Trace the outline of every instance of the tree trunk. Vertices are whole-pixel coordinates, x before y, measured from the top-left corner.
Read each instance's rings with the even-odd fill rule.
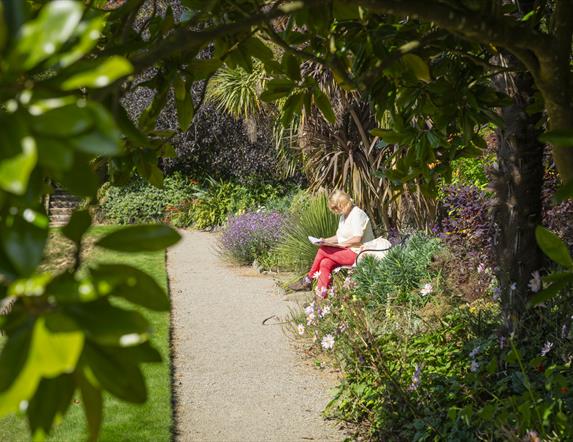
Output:
[[[514,102],[501,110],[501,115],[505,123],[504,127],[497,130],[497,159],[498,165],[493,184],[496,194],[496,203],[494,207],[494,221],[495,225],[494,246],[497,259],[497,275],[501,291],[502,307],[505,326],[508,332],[518,332],[520,319],[525,311],[529,293],[528,283],[532,277],[532,273],[541,267],[542,255],[535,238],[535,228],[541,221],[541,191],[543,180],[543,144],[536,140],[541,132],[536,126],[540,119],[540,114],[530,116],[525,109],[532,99],[535,88],[533,78],[527,73],[499,75],[495,82],[496,86],[512,98]],[[503,60],[512,66],[518,64],[513,57],[505,55]]]

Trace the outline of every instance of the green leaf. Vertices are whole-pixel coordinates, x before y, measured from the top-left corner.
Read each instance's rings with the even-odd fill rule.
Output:
[[[39,134],[58,137],[74,137],[84,132],[93,127],[94,123],[92,115],[86,106],[78,106],[78,103],[72,104],[49,110],[34,117],[31,122],[32,129]]]
[[[42,136],[36,139],[38,155],[38,164],[55,171],[65,171],[70,169],[73,164],[73,148],[63,139],[50,138],[45,136]]]
[[[60,55],[54,57],[53,63],[63,68],[73,64],[93,49],[97,43],[105,26],[106,20],[105,15],[100,15],[93,18],[88,22],[83,22],[78,25],[71,38],[78,37],[77,43],[72,46],[73,47]]]
[[[56,2],[50,2],[41,9],[37,18],[24,24],[21,29],[19,41],[10,55],[11,64],[23,70],[29,70],[58,51],[59,49],[73,34],[81,19],[84,7],[81,2],[70,0],[60,0]]]
[[[37,365],[42,377],[52,378],[63,373],[70,373],[75,369],[84,344],[84,338],[83,334],[79,332],[63,333],[52,333],[47,329],[44,318],[41,318],[36,321],[32,342],[32,347],[30,353],[30,362]]]
[[[79,388],[81,393],[83,406],[88,426],[90,436],[88,441],[93,442],[97,441],[97,440],[101,426],[103,415],[103,403],[101,390],[95,386],[83,375],[78,375],[78,380]]]
[[[64,374],[53,379],[42,379],[26,411],[31,432],[33,436],[34,440],[43,439],[48,435],[55,421],[63,417],[71,402],[75,389],[75,384],[72,376],[68,374]]]
[[[148,321],[139,313],[135,311],[123,309],[112,305],[106,299],[101,299],[96,301],[87,303],[66,306],[64,312],[70,317],[79,325],[84,332],[87,338],[102,345],[125,346],[135,345],[144,342],[149,338],[150,328]]]
[[[192,94],[188,91],[186,82],[179,77],[175,81],[174,88],[175,86],[175,93],[177,113],[178,120],[181,131],[187,131],[193,120],[195,112]]]
[[[76,210],[72,215],[70,220],[67,225],[63,227],[62,232],[64,236],[65,236],[77,244],[81,242],[82,237],[91,225],[92,220],[88,210]]]
[[[99,88],[108,86],[118,79],[132,73],[133,68],[129,61],[120,56],[111,56],[111,57],[87,61],[80,64],[74,64],[73,73],[67,75],[65,80],[61,82],[61,89],[67,91],[82,88]]]
[[[147,393],[143,376],[138,366],[118,356],[121,355],[121,350],[87,344],[85,354],[86,361],[100,385],[112,394],[122,400],[135,403],[144,403],[147,398]]]
[[[545,289],[539,292],[532,296],[528,304],[531,307],[547,301],[553,298],[563,289],[569,284],[566,280],[561,282],[555,282]]]
[[[304,95],[301,93],[297,93],[288,97],[281,109],[281,122],[284,127],[290,127],[294,114],[301,112],[303,104],[304,99]]]
[[[565,201],[566,199],[573,198],[573,180],[572,178],[569,182],[562,185],[558,188],[554,196],[555,201],[559,203]]]
[[[83,348],[84,338],[82,334],[77,332],[71,333],[52,333],[47,329],[43,317],[35,321],[30,349],[26,363],[20,372],[18,377],[6,391],[0,393],[0,416],[17,411],[22,401],[29,401],[36,390],[42,378],[53,378],[65,373],[70,373],[74,371]]]
[[[251,37],[244,41],[240,45],[249,55],[258,59],[265,63],[273,59],[274,55],[272,50],[262,42],[259,38]]]
[[[27,189],[30,176],[37,162],[37,148],[36,141],[33,137],[26,133],[22,133],[17,145],[21,151],[13,156],[6,158],[0,158],[0,188],[8,192],[18,195],[24,195]]]
[[[334,113],[329,99],[325,93],[318,87],[313,90],[314,100],[316,105],[319,109],[325,119],[333,125],[336,121],[336,117]]]
[[[155,348],[153,348],[149,342],[145,342],[139,345],[128,347],[123,348],[122,351],[121,357],[129,361],[136,363],[155,363],[163,361],[161,355]]]
[[[0,3],[0,53],[4,50],[6,43],[8,39],[8,30],[7,28],[5,19],[4,14],[5,13],[3,3]]]
[[[542,142],[558,146],[565,147],[573,147],[573,130],[569,129],[561,129],[547,132],[539,136],[539,140]]]
[[[102,264],[90,271],[93,276],[96,284],[100,284],[103,280],[107,284],[112,287],[110,295],[119,296],[131,302],[153,310],[162,311],[168,311],[170,304],[165,292],[159,285],[154,278],[142,271],[130,266],[121,264]]]
[[[194,60],[187,65],[187,71],[191,74],[194,81],[202,80],[207,78],[216,72],[222,65],[222,61],[217,58],[212,59],[202,60]]]
[[[573,272],[569,271],[565,271],[561,272],[554,272],[550,274],[545,276],[542,278],[544,282],[572,282],[573,284]]]
[[[386,143],[389,144],[401,144],[404,137],[400,134],[392,130],[377,128],[371,130],[370,133],[372,135],[378,137]]]
[[[537,226],[535,233],[538,245],[545,254],[555,262],[567,268],[573,268],[573,260],[570,255],[566,245],[556,234],[541,226]]]
[[[5,391],[10,387],[24,367],[27,360],[32,338],[33,322],[28,321],[24,326],[19,328],[9,336],[7,340],[4,344],[0,356],[0,393]]]
[[[90,157],[78,152],[74,157],[74,163],[71,169],[64,173],[60,173],[56,175],[57,182],[63,186],[68,191],[78,196],[95,198],[97,190],[100,184],[98,177],[90,165]]]
[[[295,85],[290,79],[274,79],[266,83],[266,88],[260,96],[261,101],[271,102],[281,98],[289,96],[294,89]]]
[[[44,247],[46,243],[48,235],[48,231],[47,226],[43,228],[37,226],[31,222],[26,221],[21,215],[10,215],[8,221],[12,224],[9,226],[3,224],[0,234],[3,249],[14,267],[22,276],[27,276],[33,273],[42,260]]]
[[[361,18],[359,8],[359,6],[350,1],[346,0],[333,0],[333,14],[334,18],[341,21],[346,20],[358,20]]]
[[[97,241],[96,245],[107,249],[126,252],[134,252],[163,250],[179,241],[180,235],[173,229],[165,225],[139,225],[135,226],[131,226],[119,229],[105,236]]]
[[[301,80],[300,64],[299,59],[290,53],[286,52],[283,56],[281,63],[282,66],[286,72],[290,79],[296,82]]]
[[[430,71],[428,66],[426,62],[419,56],[414,54],[409,53],[402,56],[402,61],[405,65],[414,75],[418,80],[422,81],[427,83],[431,81]]]

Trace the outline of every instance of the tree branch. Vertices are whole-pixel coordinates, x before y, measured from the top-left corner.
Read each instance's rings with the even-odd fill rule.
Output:
[[[531,28],[526,23],[521,23],[506,16],[481,16],[477,14],[455,9],[437,1],[419,0],[356,0],[356,3],[374,12],[393,15],[406,16],[432,22],[438,26],[471,41],[487,44],[491,44],[505,48],[516,55],[534,74],[538,69],[538,62],[534,59],[550,51],[552,38]],[[573,0],[561,0],[567,2]]]
[[[556,3],[555,11],[553,15],[553,30],[558,57],[562,60],[569,60],[571,49],[573,34],[573,0],[558,0]]]

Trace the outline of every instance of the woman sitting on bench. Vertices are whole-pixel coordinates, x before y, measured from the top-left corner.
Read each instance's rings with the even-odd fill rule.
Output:
[[[337,267],[349,265],[353,265],[362,245],[367,242],[373,240],[374,236],[369,218],[365,212],[353,204],[351,197],[346,193],[340,190],[336,190],[329,197],[329,207],[332,212],[340,216],[339,225],[335,236],[328,238],[320,238],[319,248],[311,268],[307,275],[300,280],[289,286],[290,290],[301,291],[310,290],[312,278],[318,277],[317,292],[321,297],[326,298],[328,288],[331,282],[331,273]]]

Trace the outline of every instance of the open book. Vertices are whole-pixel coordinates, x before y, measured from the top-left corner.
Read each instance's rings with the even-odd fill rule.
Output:
[[[314,245],[318,245],[316,246],[323,245],[332,247],[345,248],[344,246],[339,245],[335,243],[330,243],[320,239],[312,236],[308,236],[308,240]]]
[[[308,240],[313,244],[315,245],[319,245],[321,242],[322,241],[318,238],[312,236],[308,236]]]

